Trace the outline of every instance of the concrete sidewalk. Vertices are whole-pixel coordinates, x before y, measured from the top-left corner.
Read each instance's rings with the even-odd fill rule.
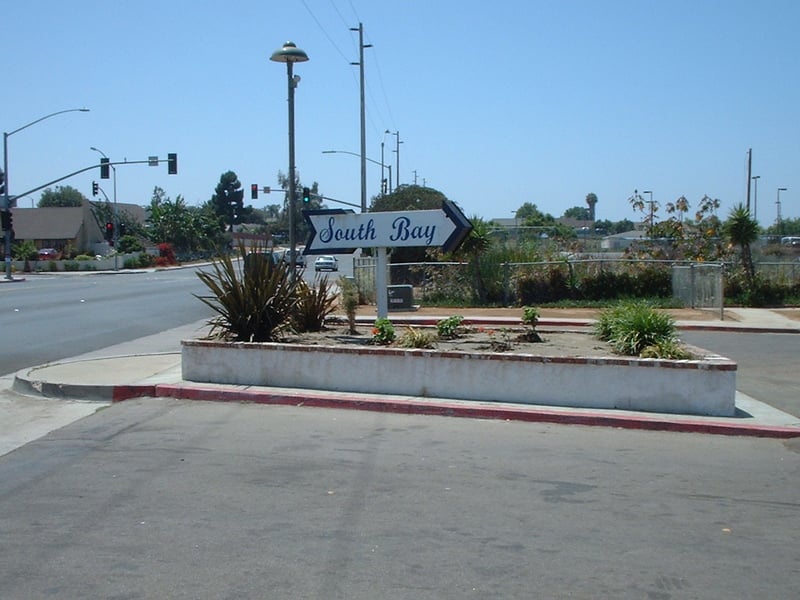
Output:
[[[20,396],[15,406],[0,403],[0,443],[6,433],[1,430],[12,426],[15,431],[25,427],[25,409],[19,406],[27,403],[31,418],[29,424],[37,435],[43,435],[41,422],[42,402],[32,402],[31,398],[61,399],[70,402],[50,403],[54,410],[74,405],[74,400],[83,401],[75,408],[64,411],[63,418],[69,420],[89,414],[101,406],[135,397],[171,397],[190,400],[227,401],[334,408],[554,423],[591,425],[626,428],[783,438],[800,436],[800,418],[780,411],[738,392],[736,398],[737,416],[729,418],[647,413],[618,410],[582,409],[402,396],[374,395],[253,386],[200,384],[182,380],[179,340],[191,337],[197,326],[172,332],[176,352],[139,352],[143,344],[132,346],[134,353],[125,353],[129,346],[116,347],[120,354],[93,353],[85,357],[24,369],[13,376],[13,388]],[[678,321],[678,329],[800,333],[800,323],[773,311],[758,309],[732,309],[736,320]],[[463,310],[465,321],[475,324],[496,325],[519,324],[519,318],[486,317],[473,310]],[[547,318],[539,320],[539,328],[589,327],[591,320]],[[391,316],[394,323],[435,323],[435,317],[405,313]],[[373,322],[373,317],[361,316],[358,321],[363,325]],[[25,444],[24,435],[18,438]]]

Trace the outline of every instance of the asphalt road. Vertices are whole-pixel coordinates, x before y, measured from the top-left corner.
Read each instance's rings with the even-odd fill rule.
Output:
[[[795,598],[799,596],[800,441],[780,441],[345,411],[148,399],[119,403],[0,458],[1,598],[326,598],[636,598]]]
[[[680,336],[687,342],[715,352],[737,362],[737,390],[790,414],[800,417],[800,374],[798,370],[800,363],[800,335],[791,333],[775,334],[731,332],[683,331]]]

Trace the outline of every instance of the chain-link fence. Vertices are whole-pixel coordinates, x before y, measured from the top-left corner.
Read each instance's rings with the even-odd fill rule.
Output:
[[[566,258],[558,261],[525,262],[505,262],[478,266],[465,262],[394,263],[388,265],[387,281],[392,285],[412,285],[417,303],[437,303],[454,300],[460,304],[478,303],[510,306],[554,302],[565,299],[606,299],[647,296],[674,297],[687,306],[698,308],[720,308],[724,305],[725,273],[736,267],[732,264],[680,261],[634,260],[604,258],[582,259]],[[790,285],[800,283],[800,263],[793,262],[757,263],[756,268],[759,275],[772,281]],[[363,299],[375,301],[375,258],[363,257],[354,261],[354,275]]]

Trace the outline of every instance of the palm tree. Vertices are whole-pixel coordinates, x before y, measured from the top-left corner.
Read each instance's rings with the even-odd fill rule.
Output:
[[[758,239],[759,231],[759,227],[758,222],[751,218],[749,211],[741,203],[731,210],[728,220],[723,224],[723,231],[725,235],[731,243],[739,247],[741,251],[741,261],[747,280],[749,286],[752,290],[755,274],[750,245]]]

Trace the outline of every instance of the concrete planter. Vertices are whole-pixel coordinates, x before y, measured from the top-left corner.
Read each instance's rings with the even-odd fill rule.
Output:
[[[604,358],[546,357],[508,353],[485,353],[369,347],[318,346],[276,343],[230,343],[185,339],[182,343],[182,377],[188,381],[249,386],[266,386],[482,401],[509,402],[553,406],[620,409],[655,412],[717,416],[734,416],[736,364],[727,358],[713,356],[698,360],[670,360],[612,357]]]

